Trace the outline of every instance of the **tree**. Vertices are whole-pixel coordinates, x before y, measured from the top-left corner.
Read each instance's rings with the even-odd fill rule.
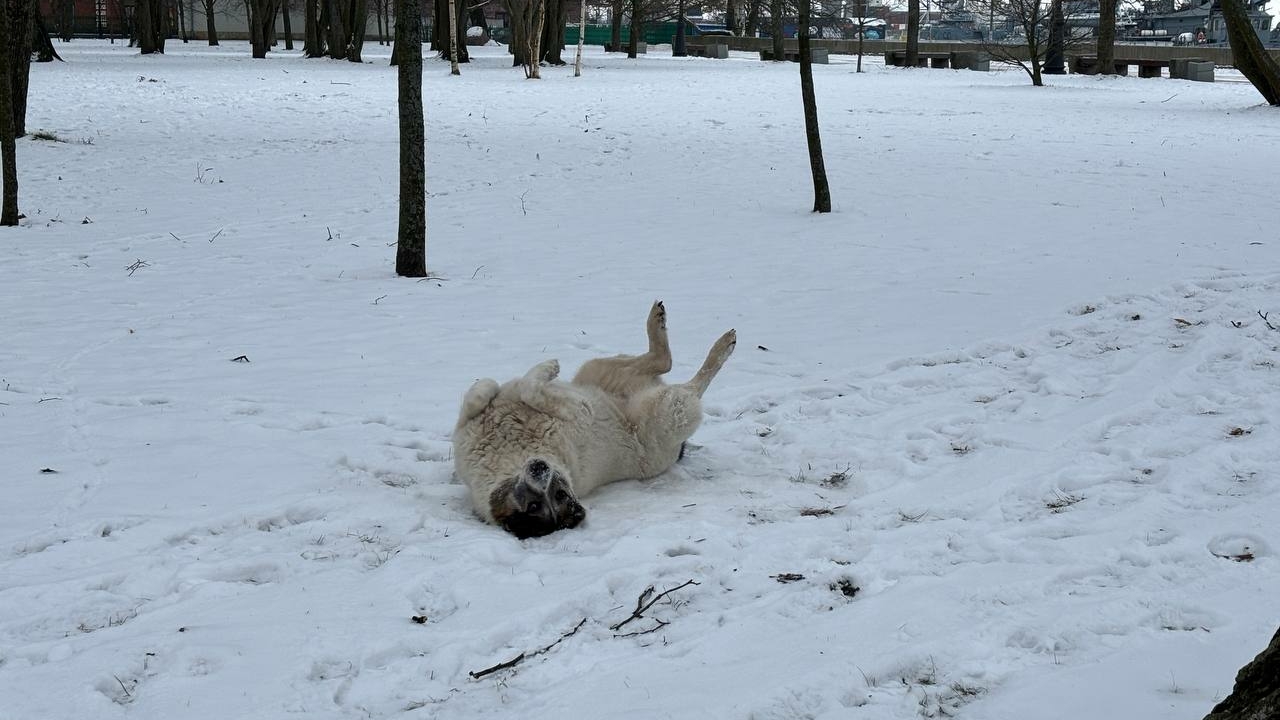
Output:
[[[1099,23],[1097,37],[1097,47],[1096,51],[1097,63],[1094,68],[1094,72],[1108,75],[1114,73],[1114,52],[1116,25],[1117,0],[1099,0]]]
[[[990,12],[994,15],[1004,16],[1017,30],[1021,43],[1013,44],[995,42],[989,38],[980,45],[993,59],[1021,67],[1031,79],[1033,86],[1043,86],[1043,75],[1051,73],[1051,61],[1056,60],[1060,63],[1068,48],[1080,46],[1084,38],[1083,31],[1075,35],[1068,33],[1065,24],[1065,15],[1087,12],[1089,0],[1072,0],[1069,6],[1061,0],[1054,0],[1047,4],[1041,0],[970,0],[968,7],[973,12]],[[997,3],[992,9],[991,2]]]
[[[3,199],[0,211],[0,226],[15,226],[19,223],[17,170],[16,163],[16,139],[12,104],[11,85],[12,39],[10,31],[12,2],[0,2],[0,153],[3,157],[2,165]]]
[[[285,50],[293,50],[294,46],[290,12],[291,0],[281,0],[281,8],[285,41]]]
[[[458,37],[456,0],[448,0],[449,21],[448,24],[450,30],[449,47],[449,54],[451,65],[451,75],[460,75],[458,60]]]
[[[734,35],[739,35],[740,31],[738,25],[737,8],[738,0],[725,0],[724,24],[727,30]]]
[[[770,0],[770,23],[771,47],[774,61],[785,61],[784,50],[783,19],[783,12],[784,4],[783,0]]]
[[[469,63],[469,56],[466,44],[466,2],[456,3],[451,13],[449,0],[434,0],[432,7],[434,15],[432,47],[441,59],[450,59],[450,48],[456,48],[459,63]],[[456,18],[456,22],[449,19],[452,14]],[[451,32],[455,40],[450,40]]]
[[[1280,66],[1263,46],[1251,24],[1245,4],[1240,0],[1221,0],[1221,7],[1233,58],[1233,64],[1254,86],[1264,97],[1269,105],[1280,106]]]
[[[400,177],[396,264],[396,275],[407,277],[426,277],[425,248],[426,234],[425,135],[422,94],[422,25],[421,0],[395,0],[395,48],[398,55],[397,68]]]
[[[1280,630],[1278,630],[1267,647],[1252,661],[1241,668],[1236,677],[1232,693],[1215,707],[1205,720],[1262,720],[1280,717]]]
[[[574,76],[577,77],[581,76],[582,58],[585,39],[587,9],[586,0],[581,0],[579,27],[578,30],[578,40],[574,66]]]
[[[544,0],[504,0],[512,21],[513,39],[512,48],[516,62],[523,66],[527,79],[540,79],[539,59],[542,55],[541,48],[542,33],[546,14]]]
[[[251,0],[252,4],[250,27],[250,38],[253,58],[265,58],[270,46],[270,38],[278,8],[279,0]]]
[[[565,0],[545,0],[545,20],[543,26],[541,43],[542,61],[553,66],[562,66],[566,64],[563,58],[565,27],[567,18],[568,6]]]
[[[684,57],[688,55],[687,50],[685,30],[686,21],[684,0],[679,0],[678,4],[676,21],[677,25],[676,31],[672,46],[672,55],[676,57]]]
[[[215,22],[215,16],[217,0],[199,0],[204,10],[206,25],[207,41],[209,46],[215,46],[219,45],[218,35]]]
[[[7,8],[7,23],[10,33],[7,43],[7,56],[8,100],[11,109],[8,114],[11,119],[14,137],[22,137],[27,133],[25,128],[31,56],[32,26],[34,16],[39,12],[36,3],[30,0],[0,0],[0,5]]]
[[[621,45],[621,31],[623,16],[624,0],[612,0],[611,7],[610,39],[609,48],[611,52],[619,52]]]
[[[302,0],[304,4],[304,44],[303,55],[307,58],[316,58],[323,57],[326,51],[322,29],[320,22],[320,9],[318,4],[319,0]],[[393,53],[392,64],[395,64],[395,57]]]
[[[906,35],[905,62],[906,67],[916,67],[918,60],[918,49],[920,26],[920,0],[908,0],[908,9]],[[1015,0],[1013,1],[1031,2],[1037,0]]]
[[[810,12],[811,0],[798,0],[798,46],[802,101],[804,110],[806,136],[815,196],[813,211],[821,213],[831,212],[831,202],[821,145],[812,70],[810,31]]]
[[[140,54],[164,53],[165,33],[163,7],[163,0],[137,0],[135,7],[135,16],[136,30]]]

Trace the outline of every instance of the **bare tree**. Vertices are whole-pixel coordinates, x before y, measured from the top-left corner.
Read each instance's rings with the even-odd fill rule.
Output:
[[[726,28],[732,35],[740,35],[737,10],[739,0],[725,0],[724,23]]]
[[[784,61],[783,13],[784,0],[770,0],[770,25],[771,45],[774,61]]]
[[[1059,65],[1068,49],[1081,46],[1085,41],[1084,29],[1069,32],[1065,27],[1064,16],[1084,11],[1089,0],[1071,0],[1069,5],[1059,0],[1052,0],[1047,3],[1043,0],[969,0],[968,7],[972,11],[1005,17],[1014,27],[1018,42],[996,42],[989,38],[980,45],[994,60],[1020,66],[1030,78],[1034,86],[1043,86],[1043,74],[1053,74],[1051,62],[1056,59]]]
[[[319,5],[319,0],[301,0],[304,4],[304,41],[303,56],[309,58],[319,58],[324,56],[326,51],[324,34],[320,19],[321,11]],[[395,64],[395,58],[393,54],[392,64]]]
[[[540,65],[542,32],[546,14],[545,0],[503,0],[512,20],[513,40],[513,50],[516,61],[523,66],[527,79],[540,79]]]
[[[250,38],[253,58],[265,58],[270,47],[270,36],[278,9],[279,0],[252,0],[252,9],[250,15]]]
[[[619,52],[621,45],[621,30],[623,22],[623,18],[624,0],[612,0],[611,5],[610,41],[609,46],[611,52]]]
[[[208,45],[213,46],[219,45],[219,41],[215,21],[215,17],[216,7],[218,0],[198,0],[203,8],[205,16],[207,39]]]
[[[908,9],[906,35],[905,63],[906,67],[916,67],[918,59],[918,49],[920,26],[920,5],[919,0],[908,0]],[[1033,2],[1037,0],[1021,0],[1028,2]]]
[[[545,0],[545,17],[540,45],[542,55],[541,60],[551,66],[562,66],[566,64],[562,56],[565,47],[564,40],[564,30],[567,18],[568,6],[565,0]]]
[[[458,63],[458,37],[456,0],[448,0],[449,27],[450,31],[449,48],[449,54],[451,65],[451,75],[460,75],[460,71]]]
[[[422,16],[420,0],[395,0],[395,48],[398,56],[397,67],[400,177],[396,265],[396,275],[408,277],[423,277],[427,275],[425,257],[426,230],[425,135],[422,94]]]
[[[140,54],[164,53],[165,35],[163,4],[163,0],[137,0],[135,7],[135,16],[136,30]]]
[[[1116,27],[1116,17],[1118,0],[1099,0],[1099,20],[1096,51],[1097,61],[1093,72],[1104,74],[1114,74],[1114,59]]]
[[[813,212],[826,213],[831,211],[831,201],[821,144],[812,69],[810,33],[811,0],[798,0],[798,42],[800,79],[807,143],[815,196]]]
[[[17,168],[16,163],[16,141],[10,79],[12,58],[11,45],[14,36],[10,34],[12,2],[0,2],[0,153],[3,157],[2,166],[3,194],[2,209],[0,209],[0,226],[17,226],[19,221]]]
[[[30,72],[32,33],[31,29],[34,16],[39,12],[36,3],[29,0],[0,0],[0,4],[7,6],[7,17],[10,34],[7,43],[7,67],[9,115],[11,119],[14,137],[23,137],[26,133],[25,126]]]
[[[290,12],[292,0],[281,0],[281,9],[283,25],[283,29],[285,37],[285,50],[294,50],[293,35]]]
[[[1251,24],[1245,4],[1240,0],[1221,0],[1221,7],[1235,66],[1254,86],[1264,97],[1269,105],[1280,106],[1280,66],[1263,46]]]
[[[581,77],[582,59],[585,40],[587,8],[586,0],[581,0],[579,25],[578,32],[578,40],[574,66],[574,77]]]

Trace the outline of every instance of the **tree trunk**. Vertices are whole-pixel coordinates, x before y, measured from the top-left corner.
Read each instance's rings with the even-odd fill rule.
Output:
[[[41,15],[33,10],[32,36],[31,34],[32,51],[36,56],[36,62],[50,62],[55,59],[62,61],[50,39],[50,35]]]
[[[684,0],[678,0],[677,9],[677,25],[675,34],[672,45],[672,55],[675,57],[687,57],[687,51],[685,29],[685,7]]]
[[[586,0],[581,0],[579,28],[579,34],[575,59],[574,76],[579,78],[581,75],[583,50],[584,49],[586,25],[587,9]]]
[[[611,52],[618,52],[621,45],[621,32],[623,17],[623,12],[624,4],[623,0],[613,0],[611,7],[611,18],[610,41],[609,48]]]
[[[1051,0],[1048,42],[1042,71],[1044,74],[1057,75],[1066,74],[1065,59],[1066,23],[1062,0]]]
[[[512,35],[509,50],[512,53],[513,67],[523,67],[526,63],[525,56],[526,46],[525,31],[519,13],[513,10],[509,13],[512,20],[511,27]],[[516,7],[515,3],[511,3],[511,7]]]
[[[277,11],[277,4],[280,0],[251,0],[252,4],[250,34],[252,57],[258,59],[265,58],[270,47],[271,31]]]
[[[185,23],[185,15],[182,8],[181,2],[180,0],[178,8],[179,36],[185,44],[188,41],[187,31]]]
[[[759,15],[762,5],[762,0],[749,0],[748,10],[742,33],[744,36],[751,37],[756,36],[759,26]]]
[[[632,0],[632,16],[629,31],[628,54],[628,59],[634,59],[638,57],[638,43],[644,40],[643,26],[639,18],[643,7],[640,0]]]
[[[726,29],[735,36],[740,34],[739,32],[737,16],[737,0],[726,0],[726,5],[724,17]]]
[[[862,63],[864,51],[865,29],[865,16],[860,14],[858,28],[858,43],[857,52],[856,73],[862,73]]]
[[[140,49],[140,54],[164,53],[161,16],[161,0],[138,0],[135,7],[135,21],[137,25],[138,44]]]
[[[214,0],[203,0],[206,21],[207,41],[209,46],[215,46],[219,45],[218,36],[215,23]]]
[[[920,22],[920,0],[909,0],[908,7],[906,38],[905,63],[906,67],[916,67],[918,61]]]
[[[826,213],[831,211],[831,202],[821,145],[812,70],[810,31],[810,8],[811,0],[798,0],[798,25],[797,32],[801,87],[807,143],[815,196],[813,212]]]
[[[1204,720],[1267,720],[1280,717],[1280,630],[1278,630],[1267,647],[1254,660],[1247,664],[1238,672],[1231,694],[1214,708]]]
[[[449,55],[450,42],[449,7],[448,0],[432,0],[431,5],[432,19],[430,43],[432,51],[434,51],[440,59],[447,59]],[[512,14],[514,23],[514,13]]]
[[[785,61],[784,50],[783,9],[785,6],[783,0],[771,0],[770,10],[771,14],[771,34],[773,58],[776,61]]]
[[[420,0],[395,0],[395,46],[399,53],[397,70],[399,133],[399,208],[396,262],[396,275],[408,277],[426,277],[425,248],[426,235],[425,136],[422,91],[422,25]]]
[[[321,26],[325,27],[325,16],[328,21],[328,31],[326,40],[328,47],[328,57],[335,59],[346,59],[348,40],[345,19],[346,4],[350,0],[323,0],[326,11],[322,16]]]
[[[304,42],[303,55],[307,58],[318,58],[324,56],[325,50],[319,17],[319,0],[302,0],[304,4]]]
[[[1280,106],[1280,67],[1263,46],[1250,23],[1246,7],[1241,0],[1222,0],[1221,5],[1229,43],[1232,50],[1234,66],[1246,77],[1263,96],[1269,105]]]
[[[383,9],[383,0],[375,0],[375,18],[378,36],[378,44],[381,46],[386,44],[385,33],[383,19],[384,14]]]
[[[2,163],[3,200],[0,209],[0,226],[17,226],[19,221],[18,200],[18,185],[16,159],[16,140],[13,109],[11,105],[11,67],[13,54],[10,45],[15,34],[10,34],[10,14],[11,4],[7,2],[0,3],[0,153],[3,157]]]
[[[351,14],[349,23],[347,60],[351,62],[362,63],[362,51],[367,27],[368,11],[367,0],[351,0]]]
[[[283,29],[285,37],[285,50],[294,50],[293,32],[292,31],[290,11],[291,0],[282,0],[281,8],[283,23]]]
[[[9,90],[14,138],[26,136],[25,126],[28,97],[31,55],[32,30],[35,16],[39,13],[38,5],[30,0],[0,0],[6,2],[8,9],[8,26],[11,32],[8,42],[9,80]]]
[[[451,65],[451,75],[460,75],[460,70],[458,64],[458,51],[457,14],[456,0],[448,0],[449,28],[450,41],[449,44],[449,54]]]
[[[1117,0],[1099,0],[1099,21],[1096,52],[1097,60],[1093,72],[1107,75],[1114,74],[1114,66]]]
[[[552,66],[562,66],[566,64],[562,56],[564,48],[564,28],[567,17],[567,6],[564,0],[545,0],[545,20],[541,40],[542,60]]]
[[[525,14],[523,19],[524,27],[523,35],[525,42],[525,46],[523,50],[525,61],[524,67],[527,79],[540,79],[540,64],[542,35],[546,16],[546,8],[544,0],[525,0]]]

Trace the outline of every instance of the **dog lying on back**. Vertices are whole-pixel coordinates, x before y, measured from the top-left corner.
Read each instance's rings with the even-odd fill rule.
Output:
[[[581,524],[587,513],[578,500],[604,484],[626,479],[642,479],[662,474],[680,458],[684,443],[702,422],[701,396],[736,347],[736,332],[730,329],[716,341],[699,371],[686,383],[668,386],[659,378],[672,368],[664,304],[655,302],[647,320],[649,347],[645,354],[594,359],[584,364],[570,384],[556,379],[560,369],[556,359],[539,363],[521,377],[501,385],[491,379],[480,379],[466,392],[453,438],[456,475],[468,485],[477,514],[520,538],[540,536]]]

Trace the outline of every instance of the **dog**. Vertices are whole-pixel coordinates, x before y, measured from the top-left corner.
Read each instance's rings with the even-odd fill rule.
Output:
[[[587,517],[580,499],[603,485],[621,480],[650,478],[665,472],[682,456],[685,442],[702,423],[702,396],[736,347],[736,331],[728,330],[713,345],[700,369],[687,383],[668,385],[659,378],[672,368],[665,305],[660,300],[653,305],[647,320],[648,351],[642,355],[599,358],[586,362],[569,384],[557,379],[560,369],[557,359],[541,362],[521,377],[500,385],[492,379],[480,379],[465,393],[453,438],[456,476],[467,484],[477,515],[522,539],[576,527]]]

